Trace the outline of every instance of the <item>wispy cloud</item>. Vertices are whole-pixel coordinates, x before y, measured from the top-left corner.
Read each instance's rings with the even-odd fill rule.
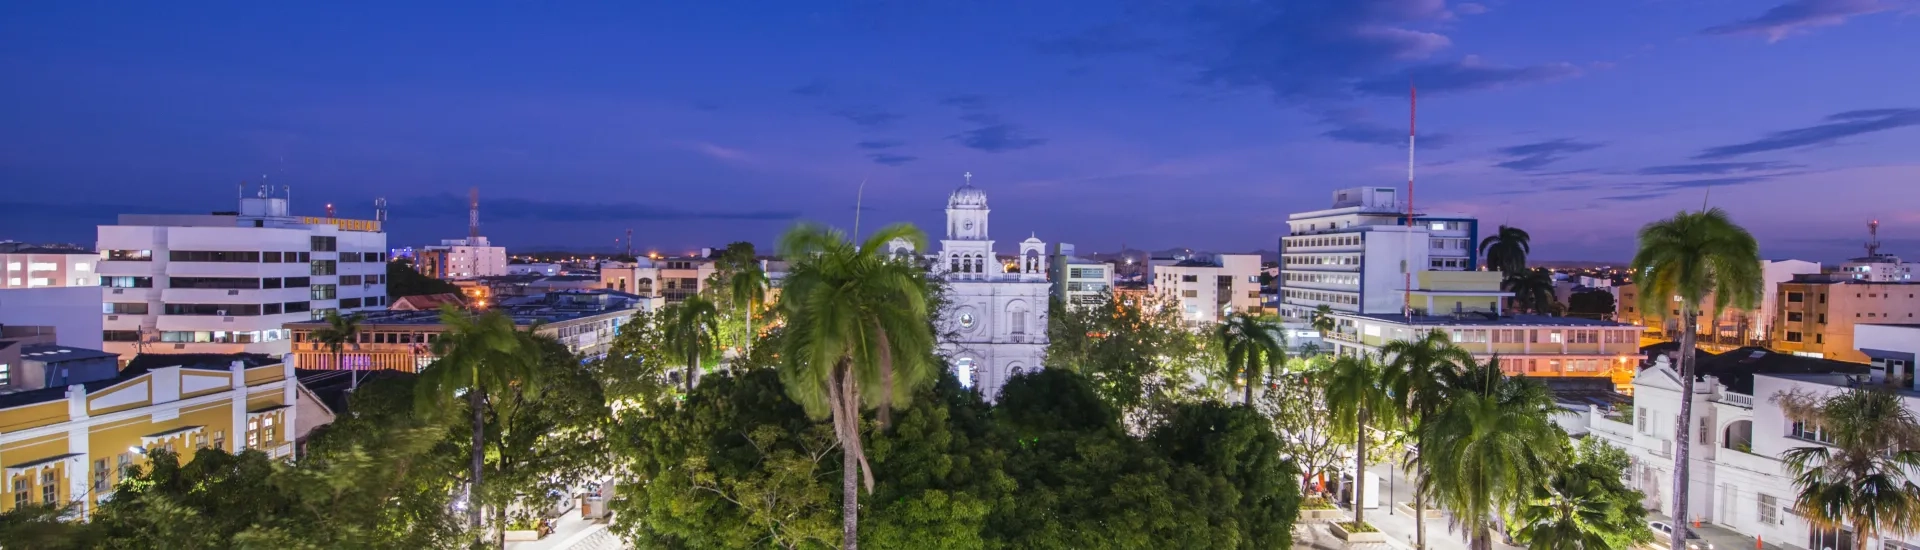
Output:
[[[1841,25],[1853,17],[1893,10],[1898,6],[1886,0],[1792,0],[1776,6],[1757,16],[1727,24],[1707,28],[1702,32],[1712,35],[1765,35],[1771,43],[1796,33],[1805,32],[1814,27]]]
[[[1373,95],[1407,96],[1410,86],[1417,87],[1422,94],[1447,94],[1456,92],[1494,89],[1523,84],[1552,81],[1581,75],[1581,69],[1569,63],[1553,63],[1520,67],[1501,66],[1488,63],[1476,56],[1468,56],[1457,62],[1417,65],[1395,73],[1362,81],[1354,88],[1360,92]]]
[[[1666,192],[1659,192],[1621,195],[1601,197],[1599,200],[1626,202],[1632,202],[1649,200],[1669,196],[1673,193],[1668,191]]]
[[[1407,129],[1386,126],[1370,120],[1364,111],[1357,109],[1328,109],[1322,111],[1319,122],[1331,127],[1320,135],[1334,140],[1355,143],[1390,146],[1404,146],[1407,142]],[[1439,149],[1448,146],[1453,140],[1451,135],[1438,133],[1420,132],[1418,144],[1426,148]]]
[[[1160,42],[1142,35],[1132,26],[1119,23],[1110,23],[1065,36],[1036,41],[1033,48],[1040,53],[1065,55],[1082,58],[1147,51],[1157,47]]]
[[[876,150],[892,148],[902,146],[906,142],[899,140],[870,140],[856,143],[856,146],[862,149]]]
[[[827,95],[829,91],[828,87],[822,80],[816,80],[790,89],[789,93],[804,97],[819,97]]]
[[[796,218],[799,212],[779,210],[694,210],[638,203],[601,201],[577,202],[514,198],[489,198],[486,205],[488,219],[503,220],[575,221],[640,220],[778,220]],[[461,218],[467,216],[468,202],[464,195],[443,193],[395,200],[391,209],[396,213],[412,218]]]
[[[1498,153],[1511,158],[1495,165],[1499,167],[1519,171],[1532,171],[1564,159],[1569,154],[1593,150],[1604,145],[1599,143],[1581,142],[1565,138],[1507,147],[1498,150]]]
[[[1632,174],[1643,175],[1714,175],[1781,170],[1800,168],[1805,166],[1779,161],[1759,161],[1755,162],[1735,162],[1701,163],[1655,166],[1635,170]]]
[[[1674,190],[1698,188],[1719,187],[1727,187],[1751,184],[1774,179],[1778,175],[1756,175],[1752,176],[1742,176],[1680,180],[1639,184],[1643,187]]]
[[[940,104],[951,107],[963,110],[970,111],[978,110],[986,108],[988,104],[988,98],[980,94],[957,94],[940,99]]]
[[[755,161],[753,156],[742,150],[722,146],[706,142],[693,142],[686,145],[692,150],[706,156],[719,160],[738,163]]]
[[[872,153],[867,156],[875,163],[890,166],[899,166],[918,159],[918,157],[906,155],[887,153]]]
[[[1477,15],[1486,13],[1490,10],[1483,4],[1472,2],[1463,2],[1456,4],[1453,8],[1453,12],[1462,15]]]
[[[982,151],[994,153],[1018,150],[1034,147],[1047,143],[1048,140],[1024,135],[1022,129],[1014,125],[1001,123],[990,125],[966,131],[947,138],[957,141],[964,146]]]
[[[1828,116],[1825,123],[1807,127],[1773,132],[1759,139],[1743,143],[1708,148],[1692,158],[1701,160],[1714,160],[1755,153],[1833,144],[1842,139],[1853,136],[1910,126],[1920,125],[1920,109],[1908,108],[1893,109],[1876,109],[1849,111]]]
[[[834,112],[834,114],[864,128],[877,128],[886,126],[903,118],[901,114],[886,111],[875,107],[863,107],[842,109]]]
[[[1376,77],[1400,64],[1425,59],[1452,45],[1448,37],[1431,30],[1449,16],[1440,0],[1297,0],[1271,3],[1223,2],[1204,4],[1191,12],[1203,45],[1192,57],[1200,66],[1199,80],[1216,85],[1266,88],[1279,97],[1301,99],[1347,96],[1352,81]]]

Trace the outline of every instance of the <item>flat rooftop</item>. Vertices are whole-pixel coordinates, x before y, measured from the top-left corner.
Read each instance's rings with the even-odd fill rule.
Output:
[[[605,290],[587,291],[558,291],[517,298],[486,309],[504,313],[518,325],[525,326],[536,323],[553,324],[589,317],[637,309],[645,298],[638,295]],[[438,311],[406,311],[387,310],[362,315],[358,324],[364,329],[387,326],[439,326],[441,322]],[[285,324],[290,328],[318,329],[326,326],[324,319]]]
[[[1496,316],[1484,313],[1464,313],[1459,315],[1417,315],[1412,318],[1412,325],[1443,326],[1481,326],[1498,327],[1521,326],[1556,326],[1594,328],[1627,328],[1635,325],[1610,321],[1580,318],[1524,314]],[[1407,324],[1407,317],[1402,314],[1344,314],[1340,316],[1350,316],[1370,319],[1387,323]]]
[[[23,347],[20,352],[22,359],[47,363],[59,363],[73,361],[108,358],[117,358],[118,354],[110,353],[98,350],[57,345],[44,344],[40,345],[31,345]]]

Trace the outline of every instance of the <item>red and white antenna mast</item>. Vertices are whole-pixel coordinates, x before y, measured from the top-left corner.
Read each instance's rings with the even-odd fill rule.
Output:
[[[1406,241],[1405,258],[1403,262],[1403,271],[1405,278],[1405,285],[1403,297],[1405,314],[1410,326],[1414,307],[1411,301],[1411,279],[1414,268],[1411,264],[1411,239],[1414,223],[1414,182],[1417,115],[1417,88],[1410,85],[1410,107],[1409,148],[1406,223]]]

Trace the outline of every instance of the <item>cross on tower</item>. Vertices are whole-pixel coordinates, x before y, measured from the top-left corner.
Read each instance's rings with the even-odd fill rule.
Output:
[[[965,173],[964,172],[963,176],[966,180],[966,185],[970,185],[971,178],[971,174],[970,171]]]

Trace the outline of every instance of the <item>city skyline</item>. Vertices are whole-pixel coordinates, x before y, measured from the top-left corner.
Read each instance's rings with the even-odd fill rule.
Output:
[[[1535,258],[1625,261],[1639,225],[1710,200],[1757,233],[1765,257],[1834,261],[1860,254],[1868,220],[1880,219],[1883,252],[1920,256],[1920,164],[1898,154],[1920,145],[1920,106],[1911,99],[1920,61],[1884,53],[1920,50],[1907,2],[1848,0],[1642,2],[1584,5],[1374,0],[1289,2],[1284,10],[1243,3],[914,6],[874,3],[812,9],[715,4],[656,8],[432,5],[292,7],[236,5],[190,12],[143,6],[18,5],[0,9],[0,73],[19,85],[1,89],[0,180],[8,183],[0,239],[82,242],[117,213],[228,211],[235,183],[292,185],[296,212],[313,215],[332,202],[343,217],[371,218],[373,198],[388,198],[394,247],[465,236],[466,188],[480,188],[482,233],[514,249],[613,247],[630,227],[637,245],[670,251],[745,239],[765,245],[797,218],[850,227],[856,190],[867,179],[863,228],[900,220],[936,228],[944,198],[970,170],[1004,224],[1089,250],[1192,248],[1272,251],[1290,213],[1324,208],[1335,188],[1405,185],[1407,84],[1421,87],[1420,202],[1425,209],[1476,214],[1488,228],[1507,222],[1534,233]]]

